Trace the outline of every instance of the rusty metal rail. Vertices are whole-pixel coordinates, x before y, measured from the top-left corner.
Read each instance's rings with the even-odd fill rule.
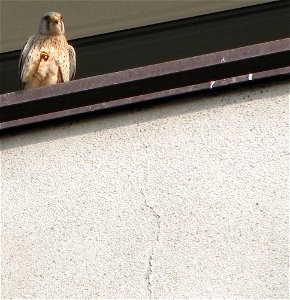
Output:
[[[70,82],[32,90],[9,93],[0,95],[0,105],[1,131],[26,125],[88,113],[150,101],[163,98],[176,96],[203,90],[211,90],[219,87],[281,75],[290,76],[290,38],[280,40],[193,57],[107,74],[77,80]]]

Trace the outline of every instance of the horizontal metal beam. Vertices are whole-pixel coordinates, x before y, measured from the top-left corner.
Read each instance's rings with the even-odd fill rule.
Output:
[[[87,113],[144,102],[150,101],[166,97],[171,97],[202,90],[210,90],[219,87],[247,81],[252,81],[277,75],[290,75],[290,38],[285,39],[198,56],[118,72],[81,79],[66,83],[25,91],[16,92],[0,95],[0,103],[1,131],[25,125]]]

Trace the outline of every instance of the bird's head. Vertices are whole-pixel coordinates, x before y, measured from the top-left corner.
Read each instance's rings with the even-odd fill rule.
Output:
[[[57,12],[49,12],[41,19],[39,27],[39,31],[41,34],[48,35],[63,35],[65,32],[64,25],[61,14]]]

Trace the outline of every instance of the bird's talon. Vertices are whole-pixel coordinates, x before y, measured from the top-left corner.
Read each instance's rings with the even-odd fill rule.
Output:
[[[45,61],[47,61],[49,57],[49,55],[46,51],[42,51],[40,54],[40,58],[44,60]]]

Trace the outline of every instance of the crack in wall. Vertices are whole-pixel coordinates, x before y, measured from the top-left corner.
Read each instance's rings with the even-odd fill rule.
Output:
[[[144,201],[147,208],[149,208],[156,221],[157,225],[157,228],[155,240],[152,247],[151,253],[149,257],[148,268],[147,277],[146,275],[147,281],[147,286],[149,293],[149,299],[153,299],[154,297],[152,281],[153,277],[154,258],[156,251],[157,244],[159,241],[161,226],[161,218],[160,216],[151,205],[148,204],[144,191],[142,189],[142,193],[144,197]]]
[[[137,131],[140,139],[145,148],[146,155],[145,176],[145,185],[146,185],[144,189],[141,188],[141,192],[144,198],[144,202],[146,207],[149,209],[153,216],[156,221],[157,228],[156,233],[155,239],[153,243],[151,253],[149,257],[148,266],[147,277],[146,275],[147,283],[147,288],[149,292],[149,299],[154,299],[153,286],[152,282],[153,280],[154,258],[156,251],[157,244],[159,241],[160,234],[161,228],[161,218],[160,216],[154,208],[153,206],[148,203],[147,198],[148,198],[146,194],[145,190],[148,190],[147,183],[148,185],[148,145],[143,139],[140,128],[138,123],[138,125]]]

